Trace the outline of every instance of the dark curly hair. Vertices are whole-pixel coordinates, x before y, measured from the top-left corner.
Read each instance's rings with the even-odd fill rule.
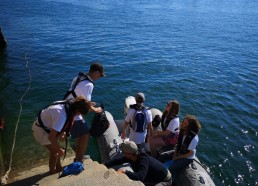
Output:
[[[188,129],[184,132],[188,133],[192,131],[196,134],[199,134],[201,129],[201,125],[197,118],[195,116],[191,115],[186,115],[183,121],[182,121],[183,123],[185,119],[188,120],[189,126],[188,124]],[[182,132],[183,132],[183,128],[182,130],[179,131]]]

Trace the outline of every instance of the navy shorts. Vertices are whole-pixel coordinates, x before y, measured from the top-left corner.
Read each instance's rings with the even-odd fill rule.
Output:
[[[84,120],[77,120],[76,122],[75,120],[71,130],[71,137],[74,139],[78,137],[82,136],[89,133],[89,130],[87,124]]]

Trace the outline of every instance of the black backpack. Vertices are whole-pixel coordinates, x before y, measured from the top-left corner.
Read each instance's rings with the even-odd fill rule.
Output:
[[[101,107],[103,110],[103,112],[99,113],[95,113],[94,117],[91,124],[92,124],[91,126],[90,133],[92,137],[99,137],[109,128],[110,124],[107,118],[104,110],[104,107],[101,103]]]

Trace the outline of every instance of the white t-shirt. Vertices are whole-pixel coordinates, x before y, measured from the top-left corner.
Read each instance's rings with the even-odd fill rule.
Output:
[[[195,158],[197,143],[198,145],[199,138],[197,134],[192,140],[190,144],[189,145],[188,150],[190,150],[194,152],[192,156],[186,158],[189,159],[194,159]],[[183,136],[182,145],[186,137],[186,135]]]
[[[74,90],[77,96],[83,96],[89,101],[91,101],[91,97],[93,90],[94,86],[93,83],[88,80],[84,80],[80,82],[79,82]],[[75,120],[83,120],[83,119],[82,115],[76,115],[75,118]],[[78,76],[74,78],[71,85],[70,90],[72,90],[73,85],[76,81]],[[72,94],[70,94],[67,99],[72,98],[73,98]],[[93,81],[88,75],[87,77]]]
[[[65,124],[67,117],[65,109],[65,105],[63,105],[59,104],[61,105],[56,105],[50,106],[42,111],[41,114],[41,119],[45,127],[50,128],[48,129],[53,129],[59,132],[61,132],[61,131]]]
[[[176,128],[177,130],[179,127],[179,122],[180,124],[179,119],[179,117],[177,117],[175,118],[170,121],[168,126],[167,129],[168,130],[171,132],[174,132]],[[164,123],[166,120],[165,118],[165,120]]]
[[[140,144],[145,142],[145,140],[147,133],[147,129],[142,133],[136,132],[130,127],[128,128],[130,128],[129,141],[133,141],[137,144]],[[125,119],[126,122],[131,122],[129,121],[133,122],[133,118],[136,111],[135,109],[129,109]],[[152,114],[150,110],[148,109],[144,111],[146,115],[147,124],[147,128],[148,128],[148,126],[152,121]]]

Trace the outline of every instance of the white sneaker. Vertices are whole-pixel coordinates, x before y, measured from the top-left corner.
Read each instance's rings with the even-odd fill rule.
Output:
[[[85,155],[84,154],[83,159],[90,159],[90,155]]]

